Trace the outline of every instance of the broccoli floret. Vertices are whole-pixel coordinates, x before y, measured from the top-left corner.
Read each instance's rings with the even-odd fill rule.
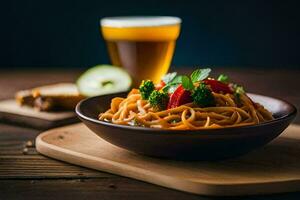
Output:
[[[149,97],[152,92],[155,88],[154,83],[152,81],[148,80],[143,80],[140,86],[139,85],[139,90],[141,94],[142,98],[142,99],[147,100],[148,100]]]
[[[199,106],[204,107],[214,106],[215,104],[215,100],[213,95],[211,91],[207,86],[205,83],[202,83],[192,91],[192,95],[193,102]]]
[[[166,109],[169,99],[169,98],[168,94],[162,91],[160,91],[154,90],[149,97],[149,101],[150,105],[154,108],[155,111],[164,110]]]

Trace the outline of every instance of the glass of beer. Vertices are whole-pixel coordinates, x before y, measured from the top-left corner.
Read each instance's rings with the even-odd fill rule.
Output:
[[[150,79],[157,83],[168,70],[174,53],[176,39],[178,38],[180,31],[181,19],[177,17],[157,16],[152,17],[109,17],[101,19],[101,28],[102,34],[107,44],[108,51],[112,64],[126,69],[133,79],[133,86],[137,87],[143,79]]]

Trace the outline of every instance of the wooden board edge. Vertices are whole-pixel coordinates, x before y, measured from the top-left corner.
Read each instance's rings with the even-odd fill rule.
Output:
[[[201,182],[190,180],[185,180],[159,174],[153,172],[148,170],[145,170],[120,163],[76,152],[59,147],[45,142],[42,138],[60,129],[64,129],[67,127],[61,127],[59,128],[51,129],[38,135],[36,139],[36,148],[38,152],[46,156],[62,161],[76,165],[110,173],[134,179],[181,191],[200,195],[211,196],[238,196],[253,195],[270,194],[300,191],[300,180],[296,179],[276,181],[277,182],[266,182],[243,184],[234,184],[235,190],[232,189],[233,185],[231,184],[214,184],[206,182]],[[127,169],[127,174],[123,173],[124,169]],[[101,169],[96,165],[101,163]],[[81,160],[77,161],[77,157],[81,157]],[[122,166],[123,170],[119,170],[119,166]],[[74,126],[73,124],[68,126]]]
[[[2,99],[0,102],[1,106],[0,111],[0,122],[2,122],[8,124],[21,126],[38,129],[41,130],[46,130],[50,128],[53,128],[78,122],[80,121],[75,112],[76,111],[64,111],[64,115],[66,116],[61,116],[57,118],[48,118],[44,116],[43,117],[39,117],[39,113],[30,115],[20,113],[15,111],[3,109],[4,104],[6,104],[12,102],[17,106],[16,100],[14,99]],[[22,106],[18,106],[18,109],[23,110]],[[34,110],[33,108],[30,109]],[[52,113],[55,114],[57,113]]]
[[[79,118],[75,115],[71,117],[63,119],[56,120],[52,120],[42,119],[41,118],[28,116],[20,115],[12,113],[4,112],[0,112],[0,121],[4,123],[17,125],[22,126],[39,129],[40,130],[44,130],[61,126],[75,123],[80,121]]]

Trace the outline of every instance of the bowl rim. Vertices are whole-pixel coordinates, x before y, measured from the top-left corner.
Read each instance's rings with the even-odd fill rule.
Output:
[[[120,93],[110,94],[104,95],[100,95],[92,97],[89,97],[80,101],[76,106],[75,111],[78,117],[87,121],[101,125],[114,128],[132,130],[137,131],[141,131],[151,133],[155,132],[156,133],[170,134],[171,133],[173,134],[180,133],[181,135],[185,133],[190,135],[191,134],[195,134],[199,135],[199,132],[203,132],[204,134],[200,133],[203,135],[206,133],[212,134],[213,133],[219,133],[223,131],[220,131],[225,129],[228,130],[240,130],[265,126],[274,124],[285,119],[292,118],[290,117],[295,117],[297,113],[297,109],[294,105],[287,101],[282,99],[255,93],[248,93],[246,94],[259,96],[269,98],[280,101],[287,105],[291,108],[291,112],[278,118],[265,122],[259,124],[242,126],[233,127],[213,128],[209,129],[193,130],[178,130],[164,129],[144,127],[129,126],[125,125],[114,124],[109,122],[101,121],[97,119],[92,118],[85,115],[81,112],[81,108],[84,103],[93,99],[114,95],[120,94],[124,94],[124,92]]]

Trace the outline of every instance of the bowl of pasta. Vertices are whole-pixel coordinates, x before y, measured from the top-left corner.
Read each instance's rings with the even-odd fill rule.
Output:
[[[245,154],[268,143],[284,131],[294,118],[297,112],[296,108],[291,104],[283,100],[256,94],[246,93],[243,87],[230,81],[228,77],[222,74],[217,78],[209,77],[210,69],[197,69],[190,76],[171,73],[164,76],[160,82],[155,84],[150,80],[144,80],[137,89],[133,89],[128,93],[121,93],[92,97],[83,100],[76,106],[76,113],[86,126],[103,139],[112,144],[135,153],[156,157],[181,160],[217,160],[235,157]]]

